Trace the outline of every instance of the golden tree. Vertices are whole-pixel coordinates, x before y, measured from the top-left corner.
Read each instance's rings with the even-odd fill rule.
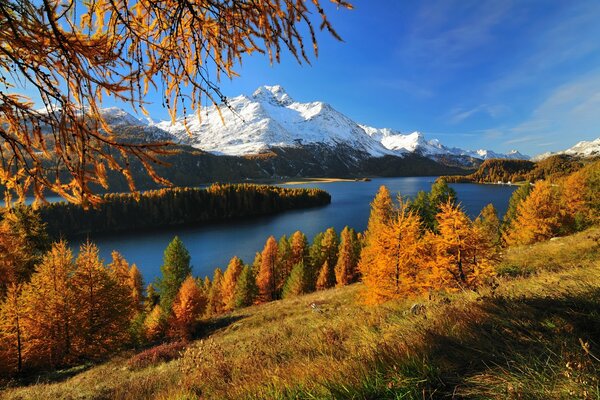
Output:
[[[260,300],[265,302],[273,300],[276,298],[276,266],[278,247],[277,242],[273,236],[269,236],[266,243],[260,258],[261,261],[256,280],[258,288]]]
[[[317,278],[316,285],[316,290],[322,290],[333,287],[334,283],[332,276],[334,276],[334,272],[332,267],[330,267],[329,261],[326,259],[319,271]]]
[[[288,50],[299,62],[308,61],[304,36],[308,36],[317,55],[317,40],[311,19],[313,9],[320,16],[320,29],[325,29],[338,38],[318,0],[245,1],[101,0],[82,2],[75,0],[8,0],[0,2],[0,82],[5,88],[0,93],[0,184],[21,197],[31,188],[39,199],[44,197],[44,189],[52,190],[70,201],[86,204],[100,201],[92,192],[91,183],[107,186],[107,169],[122,172],[133,189],[129,158],[139,159],[154,180],[165,183],[153,171],[153,164],[159,162],[158,156],[168,151],[164,143],[133,144],[118,139],[102,116],[101,107],[104,96],[130,103],[133,108],[144,112],[144,98],[152,87],[164,94],[163,102],[174,119],[179,109],[186,113],[188,108],[199,111],[202,102],[227,102],[217,87],[221,75],[235,77],[234,67],[242,62],[242,56],[256,52],[267,54],[271,62],[280,62],[282,50]],[[14,91],[26,86],[34,90],[45,106],[46,112],[35,111],[32,100]],[[351,8],[344,0],[332,0],[336,5]]]
[[[211,315],[216,315],[221,314],[224,310],[223,298],[222,294],[223,284],[223,274],[221,268],[216,268],[214,272],[213,278],[208,296],[208,307],[207,312]]]
[[[364,270],[362,279],[365,285],[365,300],[369,303],[379,303],[394,298],[401,298],[421,291],[426,285],[426,279],[423,275],[423,257],[421,235],[422,229],[419,216],[413,211],[409,211],[405,203],[401,203],[395,217],[380,227],[376,236],[371,238],[363,251],[366,259],[372,260],[372,265]]]
[[[32,277],[30,282],[24,287],[22,293],[25,309],[23,323],[23,330],[27,336],[27,340],[31,356],[26,361],[33,365],[49,365],[53,367],[64,365],[74,358],[71,338],[74,334],[73,323],[75,319],[74,294],[70,279],[75,269],[72,253],[65,241],[61,241],[53,245],[49,253],[45,255],[36,272]]]
[[[337,233],[333,227],[329,227],[325,232],[321,241],[321,251],[325,260],[327,261],[328,266],[327,270],[329,274],[326,279],[328,287],[333,286],[335,283],[336,278],[335,273],[335,267],[337,264],[338,258],[339,244],[340,242]]]
[[[236,292],[237,282],[244,266],[242,260],[235,255],[230,261],[224,274],[222,288],[222,298],[224,311],[230,311],[235,308],[236,298]]]
[[[352,229],[346,226],[341,233],[341,238],[337,263],[335,267],[336,284],[339,286],[347,285],[356,281],[358,276],[357,266],[360,255],[360,246],[356,232]]]
[[[204,314],[207,304],[207,299],[198,286],[195,279],[191,275],[182,283],[173,305],[173,327],[177,336],[185,339],[189,339],[193,333],[197,319]]]
[[[561,233],[563,218],[558,187],[554,186],[549,182],[545,181],[539,181],[535,186],[527,198],[518,205],[516,216],[511,222],[505,237],[506,242],[510,245],[529,244],[549,239]]]
[[[152,309],[145,318],[144,323],[144,332],[146,340],[150,342],[155,342],[161,339],[165,333],[167,323],[164,311],[158,303]]]
[[[296,231],[292,236],[290,240],[291,248],[291,257],[290,262],[293,266],[299,263],[306,263],[308,260],[308,242],[305,234],[300,231]]]
[[[479,285],[486,279],[494,274],[493,265],[495,253],[493,243],[489,242],[490,237],[485,235],[483,229],[474,225],[458,204],[457,206],[450,201],[440,206],[440,211],[436,216],[439,230],[439,234],[432,238],[435,244],[434,268],[436,272],[432,274],[433,282],[433,287],[445,287],[454,288],[475,287]]]
[[[92,359],[101,357],[122,346],[127,338],[129,323],[134,314],[129,288],[126,281],[120,282],[109,271],[99,258],[99,250],[94,244],[87,242],[81,246],[76,262],[76,269],[70,280],[73,293],[73,302],[76,307],[72,324],[74,329],[71,339],[74,353],[80,356]]]
[[[379,244],[378,239],[381,233],[389,222],[393,217],[395,210],[394,204],[387,187],[382,185],[371,204],[371,209],[366,232],[364,238],[364,246],[361,252],[358,268],[362,276],[369,275],[370,269],[377,262]]]
[[[15,371],[20,372],[23,366],[23,355],[26,344],[22,325],[23,323],[25,307],[21,295],[21,285],[12,284],[8,289],[4,302],[0,304],[0,355],[3,355],[0,359],[0,372],[4,371],[9,372]]]
[[[143,311],[144,295],[144,285],[143,278],[141,273],[135,264],[132,265],[129,271],[129,278],[127,284],[130,290],[132,304],[135,311],[139,312]]]

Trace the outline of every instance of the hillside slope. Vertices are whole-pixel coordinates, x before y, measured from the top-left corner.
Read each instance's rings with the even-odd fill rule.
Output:
[[[358,398],[362,399],[483,398],[530,398],[535,399],[598,398],[600,369],[600,228],[593,228],[576,235],[522,248],[510,249],[499,269],[498,287],[480,292],[454,293],[387,303],[377,307],[366,307],[360,301],[361,284],[243,309],[208,323],[202,339],[192,343],[183,356],[177,360],[134,370],[127,366],[129,352],[101,365],[61,372],[47,378],[61,381],[5,391],[1,397],[8,399],[46,398],[156,398],[160,399],[193,398]]]

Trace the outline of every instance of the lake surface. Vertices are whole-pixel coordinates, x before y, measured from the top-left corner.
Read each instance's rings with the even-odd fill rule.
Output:
[[[252,263],[256,252],[261,251],[267,238],[272,234],[277,238],[284,234],[289,235],[298,230],[303,231],[311,242],[314,235],[332,226],[339,232],[347,225],[359,231],[366,229],[370,208],[370,203],[381,185],[386,185],[393,195],[400,193],[404,196],[414,196],[420,190],[429,190],[436,177],[403,177],[401,178],[378,178],[368,182],[338,182],[289,185],[289,187],[319,187],[329,192],[332,196],[332,202],[329,206],[287,212],[277,215],[240,220],[191,228],[171,228],[148,232],[91,236],[90,239],[98,245],[102,257],[109,263],[111,250],[117,250],[131,263],[135,263],[143,274],[146,282],[151,282],[159,275],[164,249],[176,234],[180,237],[190,252],[194,275],[199,276],[211,275],[216,267],[225,268],[229,260],[236,254],[247,263]],[[465,184],[453,184],[459,200],[470,217],[476,217],[484,206],[492,202],[501,216],[506,212],[508,201],[516,186]],[[71,243],[78,247],[79,243]]]

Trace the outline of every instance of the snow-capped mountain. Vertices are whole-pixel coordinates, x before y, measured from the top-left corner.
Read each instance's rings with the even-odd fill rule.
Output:
[[[538,155],[533,158],[534,161],[538,161],[549,157],[553,155],[564,154],[579,157],[595,157],[600,156],[600,137],[596,139],[591,141],[581,141],[572,147],[563,151],[555,152],[549,152],[543,153]]]
[[[388,149],[401,152],[416,152],[422,155],[435,159],[444,156],[470,157],[483,160],[493,158],[524,159],[528,159],[529,157],[513,150],[506,154],[497,153],[493,151],[481,149],[473,151],[452,147],[448,147],[442,144],[436,139],[426,140],[424,135],[420,132],[415,132],[404,135],[399,132],[387,128],[379,129],[361,125],[364,131],[375,140],[379,141]]]
[[[237,156],[264,153],[275,147],[282,148],[296,148],[311,144],[316,144],[334,147],[341,145],[348,146],[368,156],[375,157],[396,154],[386,148],[379,142],[366,135],[363,129],[352,120],[323,102],[300,103],[293,100],[281,86],[265,86],[258,88],[250,97],[242,95],[228,100],[228,107],[220,107],[221,116],[216,106],[203,108],[199,119],[197,115],[180,118],[173,124],[169,122],[161,122],[154,125],[175,136],[180,142],[216,154],[233,155]]]
[[[508,154],[501,154],[486,150],[470,151],[443,146],[437,139],[426,140],[422,133],[416,132],[406,135],[390,129],[378,129],[358,124],[326,103],[317,101],[306,103],[297,102],[290,97],[281,86],[261,86],[250,96],[241,95],[228,100],[229,107],[220,107],[222,118],[217,107],[202,108],[199,119],[197,114],[178,119],[174,124],[170,122],[161,122],[153,125],[170,133],[180,142],[216,154],[240,156],[263,153],[275,148],[300,148],[307,145],[319,145],[334,148],[340,146],[348,147],[367,157],[397,156],[402,157],[408,153],[414,153],[437,160],[449,156],[457,158],[464,157],[465,165],[473,164],[471,158],[482,160],[489,158],[529,158],[515,151]]]

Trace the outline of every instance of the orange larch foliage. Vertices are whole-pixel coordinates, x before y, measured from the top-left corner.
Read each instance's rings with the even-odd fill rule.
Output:
[[[316,290],[323,290],[334,286],[334,282],[332,278],[334,274],[333,268],[329,266],[329,261],[325,260],[319,272],[316,283]]]
[[[518,205],[516,217],[512,220],[505,236],[505,241],[510,245],[529,244],[549,239],[560,234],[564,217],[564,213],[561,207],[559,188],[549,182],[543,181],[539,181],[535,186],[527,198]]]
[[[145,319],[144,324],[144,332],[146,340],[151,343],[156,342],[164,336],[167,324],[167,323],[164,311],[158,303],[152,309]]]
[[[236,291],[238,279],[243,269],[243,263],[241,259],[235,256],[230,261],[224,274],[222,286],[222,291],[223,311],[230,311],[235,309]]]
[[[198,286],[196,280],[190,275],[182,284],[173,305],[173,318],[172,327],[176,336],[186,339],[191,338],[195,327],[196,321],[204,314],[207,304],[207,299]]]
[[[308,242],[306,236],[300,231],[296,231],[292,236],[290,241],[291,243],[291,257],[290,262],[293,266],[299,263],[307,263],[308,259]]]
[[[223,274],[221,268],[216,268],[214,272],[212,283],[211,282],[208,298],[208,304],[207,313],[210,315],[218,315],[224,312],[223,293]]]
[[[486,241],[482,228],[474,225],[458,205],[449,202],[440,206],[440,211],[436,216],[440,233],[432,238],[435,245],[435,256],[433,262],[437,271],[433,287],[448,287],[452,288],[461,287],[476,287],[487,278],[493,275],[493,244]]]
[[[261,254],[260,262],[261,262],[257,277],[257,285],[258,287],[260,300],[266,302],[275,299],[276,295],[276,270],[275,272],[278,247],[277,242],[273,236],[269,237]]]
[[[367,229],[364,236],[364,246],[361,251],[358,269],[363,277],[370,274],[371,267],[375,265],[378,257],[379,247],[378,238],[382,231],[393,216],[395,207],[387,187],[381,186],[372,203]]]
[[[30,356],[23,358],[31,366],[47,366],[58,367],[66,364],[74,358],[71,338],[74,334],[74,324],[76,308],[74,301],[74,295],[70,278],[74,273],[75,267],[71,251],[65,241],[61,241],[53,245],[51,250],[44,257],[30,281],[23,289],[22,294],[25,307],[23,329],[27,337],[27,344]]]
[[[101,358],[122,346],[127,341],[129,322],[133,313],[130,291],[127,285],[128,271],[127,263],[123,261],[123,276],[111,274],[99,258],[99,249],[89,242],[82,245],[76,261],[76,269],[71,279],[73,294],[73,301],[76,306],[72,327],[77,331],[72,336],[73,352],[79,356],[89,359]],[[123,279],[122,283],[116,279]]]
[[[374,254],[373,262],[366,274],[363,274],[363,281],[365,285],[365,300],[369,303],[379,303],[388,299],[405,297],[414,293],[419,292],[427,285],[426,278],[423,273],[423,259],[421,235],[422,229],[419,217],[413,212],[408,210],[405,204],[401,204],[396,216],[381,226],[376,237],[372,237],[369,241],[368,254]]]
[[[358,277],[357,265],[360,255],[360,245],[355,231],[347,226],[341,231],[341,238],[337,263],[335,267],[336,284],[339,286],[347,285],[356,281]]]
[[[25,307],[21,293],[22,285],[12,284],[9,287],[3,302],[0,305],[0,373],[6,376],[12,373],[18,373],[22,370],[23,364],[23,355],[26,355],[27,347],[26,341],[23,330],[23,325]]]
[[[138,312],[142,311],[144,307],[144,284],[142,275],[138,268],[137,268],[136,264],[132,264],[129,273],[127,284],[130,290],[133,309]]]

